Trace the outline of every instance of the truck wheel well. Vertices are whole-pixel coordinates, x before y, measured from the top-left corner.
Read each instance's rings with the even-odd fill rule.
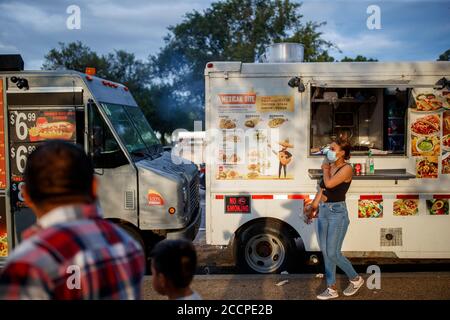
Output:
[[[279,227],[285,230],[286,230],[288,235],[293,239],[301,238],[300,234],[288,223],[279,219],[263,217],[264,218],[258,218],[247,222],[238,228],[234,234],[231,240],[231,243],[233,246],[234,240],[239,233],[246,229],[253,224],[258,223],[273,224],[277,224],[281,226]]]
[[[107,218],[108,221],[110,221],[115,224],[120,226],[124,226],[131,229],[138,234],[139,234],[143,241],[145,245],[145,250],[147,255],[149,254],[155,244],[163,239],[164,238],[160,236],[149,230],[142,230],[132,223],[128,222],[128,221],[117,218]]]
[[[107,218],[105,219],[115,224],[120,225],[126,225],[134,229],[138,232],[140,232],[140,230],[137,226],[132,223],[125,220],[123,220],[119,218]]]

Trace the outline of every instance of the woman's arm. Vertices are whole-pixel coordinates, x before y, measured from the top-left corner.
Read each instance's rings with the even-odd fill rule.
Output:
[[[308,224],[310,223],[312,218],[314,218],[317,214],[317,210],[321,199],[323,194],[323,189],[320,188],[318,192],[317,192],[313,201],[304,207],[304,213],[307,219],[306,222]]]
[[[317,210],[318,207],[323,194],[323,189],[320,188],[319,192],[317,192],[314,199],[311,204],[311,205],[313,209],[313,210]]]
[[[346,181],[351,180],[353,172],[351,167],[350,165],[346,165],[337,173],[333,176],[331,176],[331,172],[330,165],[326,164],[324,164],[323,166],[322,164],[323,174],[323,180],[326,187],[326,188],[330,189]]]

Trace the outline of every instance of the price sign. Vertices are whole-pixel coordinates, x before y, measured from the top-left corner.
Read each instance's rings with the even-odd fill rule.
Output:
[[[54,110],[42,111],[30,110],[10,111],[8,115],[10,138],[12,142],[35,142],[53,139],[72,140],[76,139],[75,111],[71,110],[59,110]]]
[[[11,203],[12,207],[17,209],[21,208],[26,207],[23,196],[22,189],[25,184],[22,180],[21,182],[12,182],[11,185]]]
[[[20,176],[23,175],[25,168],[28,155],[32,153],[36,149],[37,145],[35,144],[15,144],[10,147],[11,171],[12,175]]]

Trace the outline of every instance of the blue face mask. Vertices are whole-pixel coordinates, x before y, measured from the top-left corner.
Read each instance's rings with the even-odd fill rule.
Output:
[[[335,162],[337,159],[336,154],[337,153],[331,150],[328,150],[327,154],[326,152],[327,159],[331,162]]]

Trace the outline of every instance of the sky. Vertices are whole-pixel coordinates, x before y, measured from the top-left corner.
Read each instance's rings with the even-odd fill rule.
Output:
[[[164,37],[168,32],[167,27],[181,22],[185,14],[194,10],[201,11],[209,7],[214,0],[119,0],[0,0],[0,53],[20,53],[25,61],[25,68],[31,70],[41,69],[45,54],[50,50],[58,46],[58,42],[69,42],[80,40],[98,53],[105,54],[117,49],[123,49],[144,60],[150,55],[156,54],[164,44]],[[450,48],[450,0],[415,1],[409,0],[372,1],[358,0],[347,1],[339,0],[304,0],[300,10],[304,21],[328,22],[320,30],[323,34],[323,38],[336,44],[341,51],[330,51],[331,55],[338,59],[348,56],[354,57],[359,54],[383,61],[401,61],[436,60],[440,54]],[[68,29],[66,23],[70,15],[66,10],[71,5],[79,6],[81,19],[80,29]],[[379,28],[369,29],[366,22],[374,11],[367,12],[370,5],[377,5],[380,11]]]

